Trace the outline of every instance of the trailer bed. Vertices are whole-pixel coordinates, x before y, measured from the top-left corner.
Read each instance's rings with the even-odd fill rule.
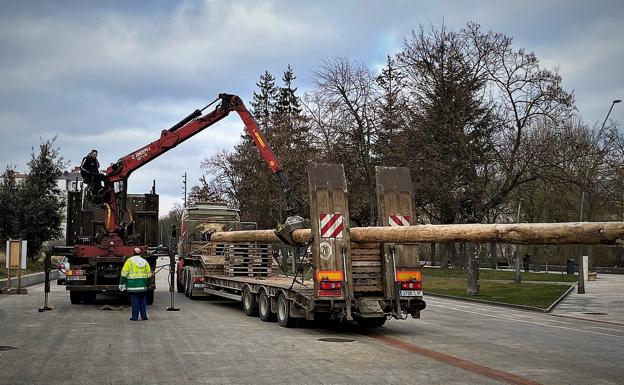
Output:
[[[262,290],[266,291],[269,296],[274,297],[281,292],[304,308],[310,309],[314,307],[315,300],[314,295],[314,282],[311,280],[305,280],[293,283],[293,277],[289,277],[281,275],[261,277],[239,276],[228,276],[222,273],[210,273],[205,275],[204,292],[209,294],[237,300],[241,300],[242,292],[246,287],[253,293],[257,294]]]

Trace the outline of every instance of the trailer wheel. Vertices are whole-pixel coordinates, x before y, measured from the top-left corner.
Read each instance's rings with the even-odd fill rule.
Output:
[[[260,319],[265,322],[271,322],[275,320],[275,314],[271,312],[270,299],[266,292],[267,291],[262,290],[260,294],[258,307]]]
[[[378,317],[370,318],[359,317],[355,318],[356,323],[361,327],[366,328],[375,328],[380,327],[384,325],[387,319],[386,317]]]
[[[146,304],[149,305],[153,305],[154,301],[154,290],[148,290],[146,296]]]
[[[259,306],[255,296],[249,289],[249,287],[245,287],[242,296],[243,310],[247,316],[258,316],[258,310]]]
[[[290,317],[290,308],[291,304],[288,300],[283,293],[279,295],[277,302],[277,321],[280,326],[289,328],[295,326],[296,319]]]
[[[70,291],[70,300],[71,304],[80,304],[83,299],[82,293],[77,291]]]

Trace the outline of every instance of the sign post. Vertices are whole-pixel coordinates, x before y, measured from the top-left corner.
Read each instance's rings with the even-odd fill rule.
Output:
[[[6,253],[5,266],[7,270],[7,285],[2,292],[6,294],[27,294],[26,290],[21,288],[21,275],[22,269],[26,269],[26,263],[27,241],[19,239],[9,239],[6,243]],[[13,290],[12,285],[11,273],[13,269],[17,269],[17,288]]]

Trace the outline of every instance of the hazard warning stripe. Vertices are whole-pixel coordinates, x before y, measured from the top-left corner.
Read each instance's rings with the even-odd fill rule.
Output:
[[[342,233],[344,229],[343,218],[342,213],[336,213],[328,214],[324,213],[320,214],[320,218],[321,238],[342,238]]]
[[[393,227],[398,226],[410,226],[410,224],[411,216],[405,215],[407,216],[397,215],[390,215],[389,218],[388,223],[389,221],[389,226]]]

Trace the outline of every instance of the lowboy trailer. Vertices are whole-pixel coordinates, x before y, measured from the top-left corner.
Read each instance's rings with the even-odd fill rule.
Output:
[[[421,266],[416,245],[369,242],[353,242],[350,238],[346,180],[342,165],[321,164],[308,166],[311,213],[311,240],[300,247],[288,247],[275,242],[228,242],[212,241],[201,257],[204,274],[203,283],[205,294],[241,301],[244,312],[250,316],[258,315],[263,322],[276,319],[281,326],[291,327],[300,319],[312,320],[323,319],[354,320],[364,327],[379,327],[389,318],[406,319],[408,314],[417,319],[426,306],[422,294]],[[413,218],[413,192],[408,169],[377,167],[378,222],[388,226],[408,225]],[[294,273],[287,274],[285,263],[287,255],[293,255]],[[281,272],[274,272],[273,259],[281,261]],[[213,233],[213,237],[229,233]]]

